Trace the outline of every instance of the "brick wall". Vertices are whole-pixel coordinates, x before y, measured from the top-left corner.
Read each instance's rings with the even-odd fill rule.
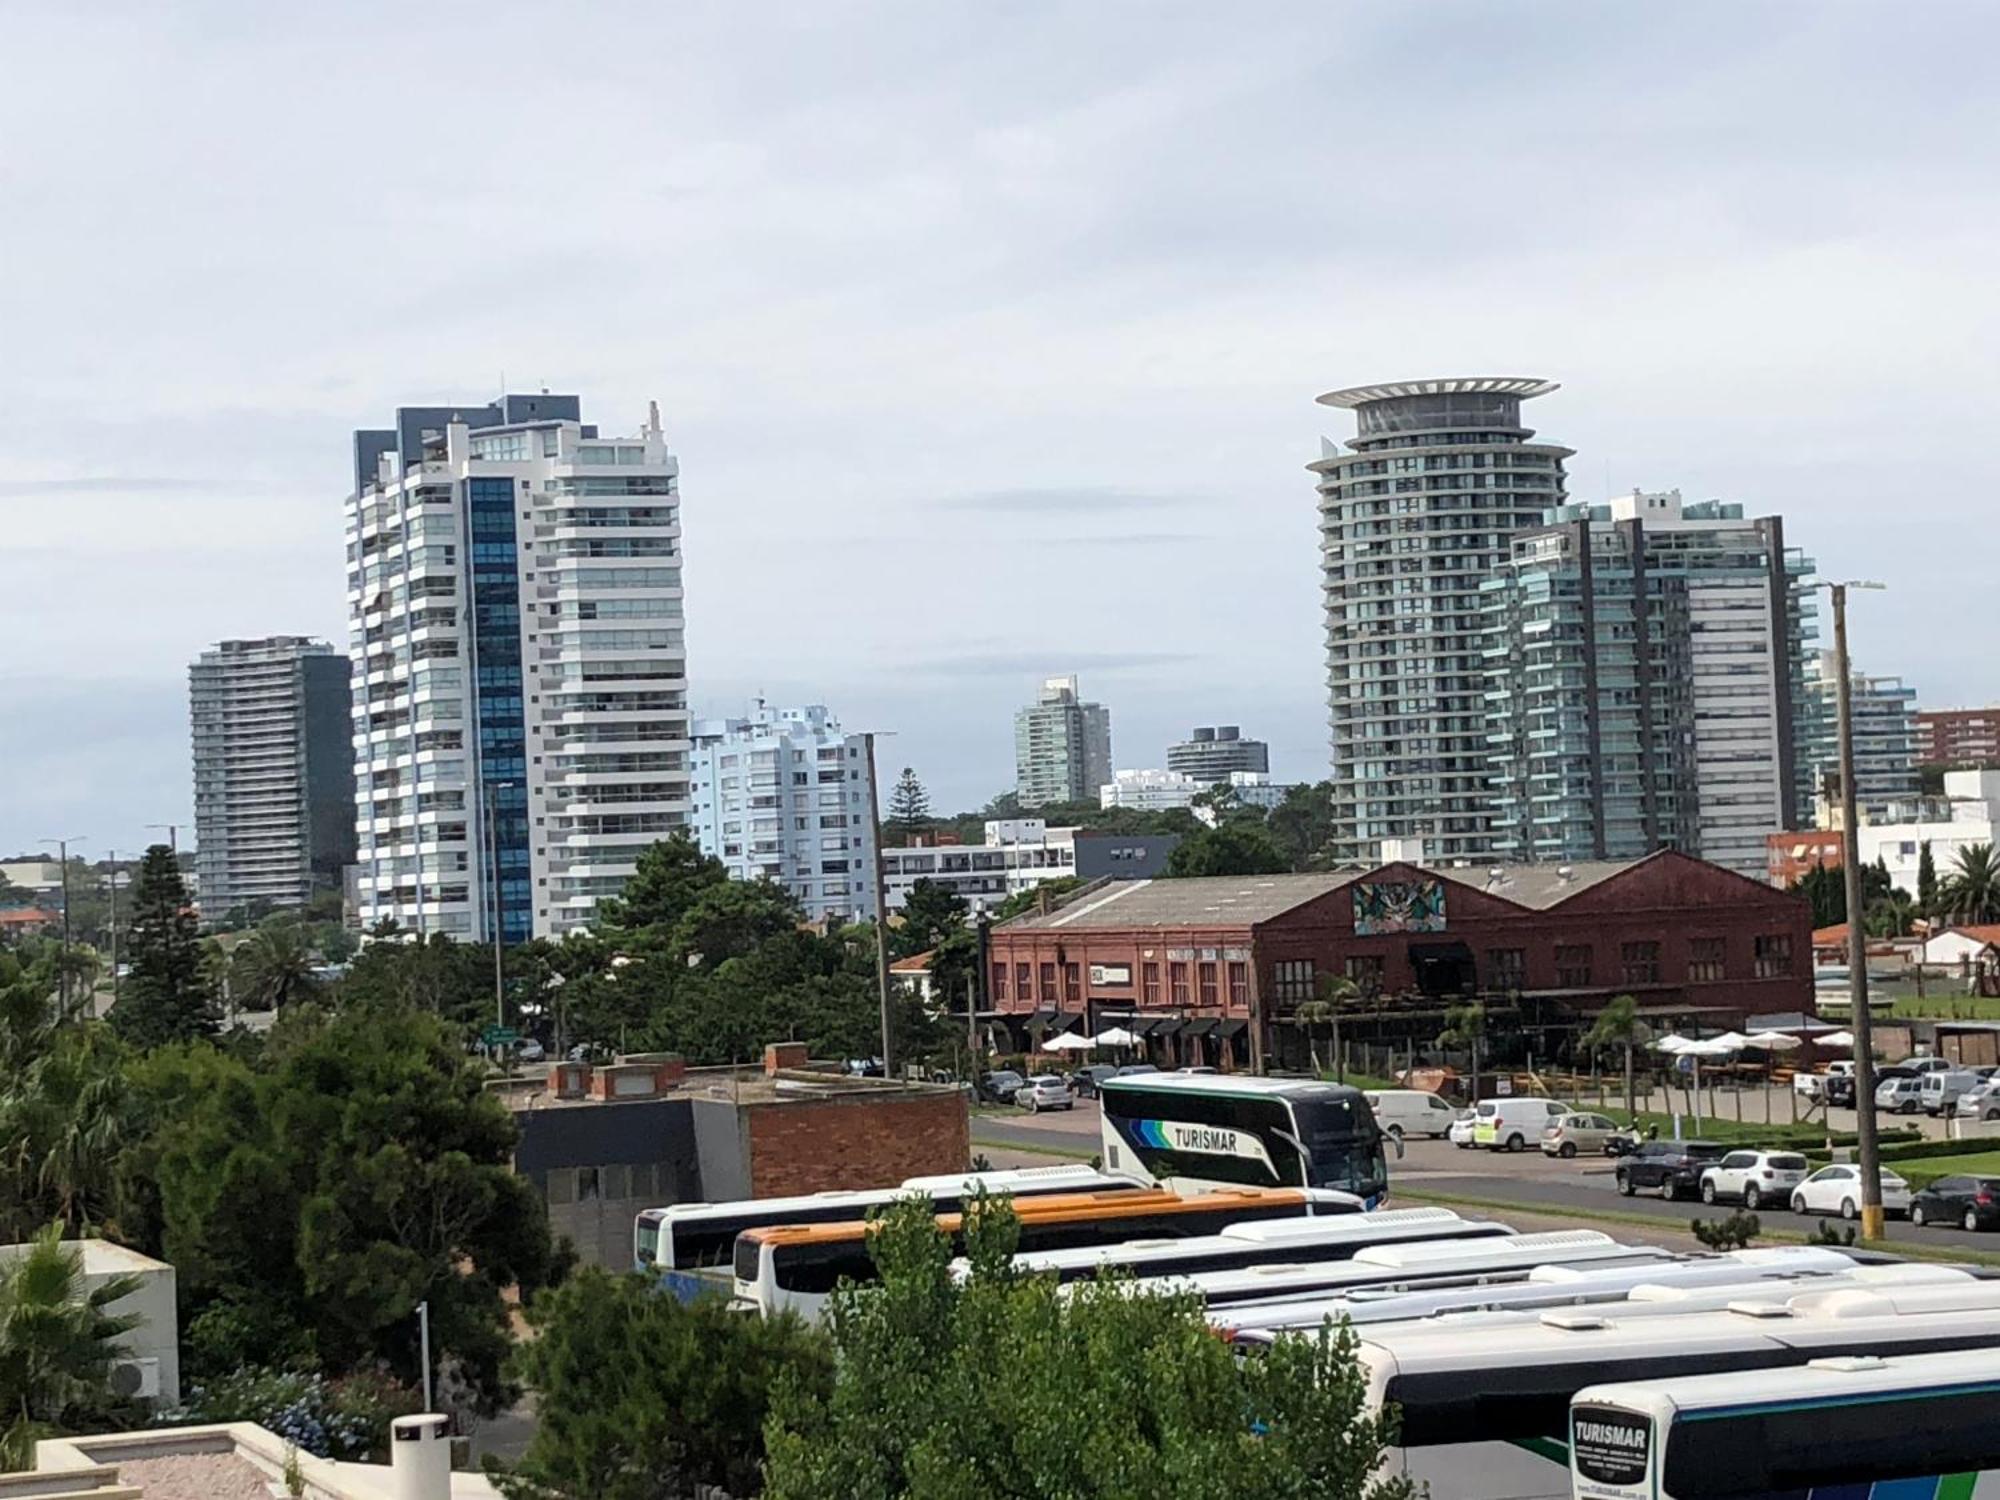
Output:
[[[756,1197],[796,1195],[821,1191],[881,1187],[914,1176],[964,1171],[970,1162],[968,1113],[963,1093],[940,1091],[886,1096],[864,1093],[820,1100],[797,1100],[744,1106],[750,1146],[751,1192]]]

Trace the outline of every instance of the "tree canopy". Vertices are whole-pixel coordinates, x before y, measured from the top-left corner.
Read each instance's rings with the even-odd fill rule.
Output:
[[[1237,822],[1224,822],[1183,839],[1169,857],[1166,873],[1169,877],[1226,876],[1286,873],[1291,867],[1276,839],[1260,825]]]
[[[0,1265],[0,1424],[0,1471],[30,1468],[35,1441],[62,1433],[82,1431],[114,1419],[109,1409],[118,1404],[107,1386],[120,1338],[139,1324],[136,1315],[112,1315],[110,1307],[139,1289],[137,1277],[115,1276],[86,1291],[79,1249],[60,1242],[61,1226],[53,1223],[37,1233],[22,1254]]]
[[[146,851],[131,890],[131,915],[125,938],[125,955],[130,966],[111,1020],[121,1035],[136,1045],[146,1047],[215,1034],[219,1021],[210,975],[202,954],[197,921],[175,854],[165,845],[155,845]]]
[[[913,768],[905,766],[887,799],[887,816],[882,827],[885,843],[906,844],[912,836],[929,828],[932,822],[929,795]]]

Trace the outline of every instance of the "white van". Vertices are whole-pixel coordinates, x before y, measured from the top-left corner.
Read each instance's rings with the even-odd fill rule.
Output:
[[[1544,1128],[1554,1119],[1570,1112],[1570,1106],[1559,1101],[1533,1097],[1509,1097],[1481,1101],[1476,1105],[1473,1144],[1496,1150],[1519,1151],[1531,1144],[1539,1145]]]
[[[1444,1138],[1455,1116],[1455,1110],[1437,1094],[1415,1090],[1390,1089],[1365,1091],[1365,1096],[1380,1129],[1391,1136]]]
[[[1920,1079],[1920,1099],[1925,1112],[1934,1117],[1954,1111],[1960,1096],[1976,1087],[1982,1080],[1972,1071],[1952,1069],[1927,1072]]]

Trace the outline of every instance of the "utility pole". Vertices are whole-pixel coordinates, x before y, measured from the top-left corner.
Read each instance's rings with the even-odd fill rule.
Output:
[[[880,1014],[883,1073],[885,1079],[893,1076],[887,923],[888,919],[876,769],[875,734],[870,732],[865,735],[868,776],[869,811],[873,854],[872,871],[876,910],[877,972]]]
[[[110,916],[109,921],[109,936],[112,989],[112,1009],[116,1009],[119,996],[119,982],[117,882],[118,871],[115,850],[107,850]]]
[[[1861,1180],[1861,1232],[1864,1239],[1881,1239],[1884,1232],[1868,981],[1852,720],[1851,673],[1846,624],[1846,596],[1848,588],[1881,589],[1880,583],[1849,581],[1829,584],[1833,612],[1837,682],[1838,751],[1842,817],[1844,886],[1847,913],[1852,1029],[1854,1042],[1857,1155]]]
[[[43,839],[43,846],[54,844],[59,851],[60,882],[62,901],[59,988],[59,1016],[66,1022],[70,1017],[71,961],[71,912],[68,846],[70,839]]]
[[[146,824],[149,829],[168,831],[169,835],[169,843],[170,851],[175,857],[177,864],[178,850],[177,837],[179,824],[173,823]]]

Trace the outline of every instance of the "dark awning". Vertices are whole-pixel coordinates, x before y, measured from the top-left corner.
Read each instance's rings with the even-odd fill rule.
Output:
[[[1218,1035],[1223,1038],[1231,1038],[1247,1030],[1248,1022],[1242,1019],[1225,1019],[1220,1024]]]
[[[1162,1023],[1159,1017],[1132,1017],[1121,1024],[1135,1036],[1142,1037],[1152,1034]]]
[[[1155,1022],[1150,1034],[1157,1037],[1162,1037],[1174,1034],[1180,1031],[1185,1023],[1179,1018],[1167,1018]]]
[[[1181,1030],[1182,1036],[1199,1037],[1214,1034],[1220,1023],[1219,1018],[1191,1018],[1183,1023]]]
[[[1043,1007],[1036,1010],[1033,1015],[1027,1018],[1027,1024],[1046,1024],[1054,1021],[1060,1013],[1053,1007]]]
[[[1059,1028],[1066,1029],[1085,1018],[1081,1012],[1058,1012],[1055,1017],[1055,1023]]]

